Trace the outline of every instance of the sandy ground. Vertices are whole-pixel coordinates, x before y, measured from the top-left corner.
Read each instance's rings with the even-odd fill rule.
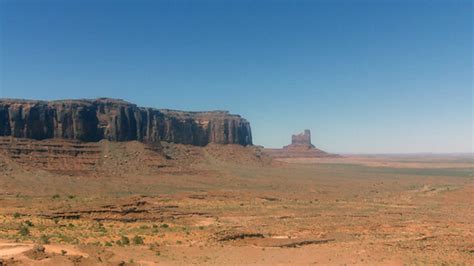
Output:
[[[64,175],[27,171],[15,176],[13,171],[1,178],[3,192],[0,196],[0,261],[7,265],[181,265],[185,264],[228,265],[256,264],[261,265],[345,265],[349,264],[364,265],[443,264],[474,265],[474,217],[473,206],[474,182],[471,158],[411,157],[364,156],[347,158],[258,163],[241,150],[223,151],[212,147],[205,150],[184,150],[206,160],[186,158],[192,167],[158,172],[147,169],[122,174],[84,175]],[[121,166],[123,153],[115,151],[110,156],[116,158],[109,165]],[[44,246],[44,252],[35,252],[38,244]],[[136,153],[140,147],[126,146]],[[124,157],[128,166],[132,159]]]
[[[359,155],[343,155],[342,157],[334,158],[329,157],[327,158],[279,158],[275,160],[288,163],[311,164],[336,164],[359,165],[374,167],[401,168],[435,169],[452,168],[473,168],[473,163],[472,161],[473,155],[465,155],[438,156],[436,155],[416,155],[406,156],[400,155],[396,156],[384,155],[365,155],[367,156]]]

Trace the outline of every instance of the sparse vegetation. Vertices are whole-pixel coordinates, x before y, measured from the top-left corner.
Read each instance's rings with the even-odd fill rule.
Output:
[[[244,167],[234,168],[230,165],[225,165],[226,172],[237,173],[235,178],[246,189],[246,193],[229,191],[196,197],[197,192],[180,192],[175,188],[165,196],[136,196],[133,191],[119,198],[105,196],[88,198],[82,197],[72,200],[68,191],[61,195],[64,201],[53,200],[51,196],[14,198],[15,202],[6,214],[0,216],[0,238],[10,243],[54,244],[57,257],[64,255],[71,259],[76,256],[68,248],[78,249],[74,245],[89,246],[79,251],[101,258],[103,264],[109,263],[109,254],[120,255],[126,264],[132,256],[137,263],[143,260],[179,263],[183,257],[187,263],[220,263],[218,256],[212,256],[204,247],[209,246],[217,252],[230,252],[235,257],[233,246],[254,247],[266,257],[262,264],[273,260],[268,258],[269,246],[285,249],[296,249],[302,246],[317,253],[319,249],[324,250],[329,246],[342,246],[354,248],[353,242],[367,250],[374,249],[396,253],[398,249],[412,249],[411,257],[420,255],[419,248],[430,246],[423,251],[430,255],[439,250],[436,240],[442,243],[441,234],[453,244],[444,251],[453,258],[453,263],[473,253],[469,251],[453,251],[461,247],[454,240],[454,236],[467,232],[465,227],[440,227],[447,224],[439,214],[445,214],[444,207],[430,203],[430,198],[441,197],[450,204],[450,210],[455,213],[465,210],[466,205],[459,205],[449,197],[455,195],[460,198],[466,193],[466,179],[451,179],[447,177],[436,179],[423,176],[406,176],[402,178],[378,169],[378,174],[366,179],[371,170],[367,167],[349,167],[345,165],[326,165],[322,164],[283,168],[248,169]],[[419,210],[423,212],[423,222],[436,218],[437,224],[420,232],[416,230],[421,217]],[[380,230],[359,231],[366,223],[373,227],[372,217],[385,226]],[[382,262],[375,256],[371,258],[364,257],[363,263]],[[394,239],[398,239],[400,231],[405,240],[395,245]],[[143,258],[135,257],[132,252],[143,251]],[[435,259],[425,258],[424,264],[436,263]],[[333,232],[334,224],[340,225],[340,230]],[[288,261],[297,264],[298,260],[288,257]],[[352,257],[360,255],[346,250]],[[396,228],[386,221],[397,222]],[[430,235],[436,228],[438,235]],[[193,252],[202,247],[197,256]],[[350,180],[351,188],[344,186]],[[225,167],[217,163],[215,167]],[[375,196],[373,190],[380,191]],[[77,214],[80,218],[70,218]],[[227,178],[222,174],[219,178]]]
[[[117,243],[119,246],[130,245],[130,239],[126,236],[121,236],[121,239],[117,241]]]
[[[39,243],[44,244],[50,244],[50,237],[46,235],[42,234],[44,235],[41,235],[39,239]]]
[[[30,234],[30,232],[28,227],[24,225],[21,225],[19,229],[19,234],[22,236],[29,236]]]
[[[26,226],[33,227],[34,225],[30,220],[26,220],[24,223]]]
[[[143,245],[144,243],[144,241],[142,237],[137,235],[132,238],[133,244],[138,245]]]

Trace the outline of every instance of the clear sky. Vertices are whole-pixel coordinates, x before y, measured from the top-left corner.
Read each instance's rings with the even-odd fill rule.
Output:
[[[209,110],[224,109],[241,115],[251,122],[255,144],[278,147],[288,144],[293,134],[311,128],[314,145],[332,152],[365,153],[436,152],[473,152],[473,124],[473,8],[472,1],[394,1],[247,1],[180,1],[80,1],[64,0],[50,1],[0,0],[1,45],[0,50],[0,97],[46,99],[111,97],[124,99],[142,106],[190,110]]]

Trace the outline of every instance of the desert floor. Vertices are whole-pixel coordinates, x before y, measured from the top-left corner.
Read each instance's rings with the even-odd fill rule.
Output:
[[[188,161],[181,172],[174,164],[174,171],[140,171],[140,160],[136,161],[138,167],[128,172],[116,173],[111,166],[104,175],[38,172],[33,169],[19,171],[23,168],[4,158],[4,163],[10,170],[3,173],[0,179],[0,264],[13,265],[92,265],[216,264],[221,265],[254,264],[267,265],[284,264],[302,265],[313,264],[360,264],[383,265],[422,264],[451,264],[474,265],[474,182],[472,157],[452,156],[347,156],[342,158],[287,160],[257,163],[236,151],[227,152],[221,156],[218,150],[211,147],[203,151],[184,150],[199,153],[206,161]],[[134,158],[123,159],[124,153],[113,154],[118,165],[127,164]],[[133,146],[137,157],[147,152]]]

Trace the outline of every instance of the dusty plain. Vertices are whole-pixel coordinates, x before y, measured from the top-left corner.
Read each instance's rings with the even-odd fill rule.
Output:
[[[271,160],[257,147],[210,145],[204,148],[182,145],[163,144],[163,150],[157,151],[137,142],[114,143],[104,141],[88,148],[90,156],[77,154],[60,157],[42,151],[0,150],[0,265],[149,265],[204,264],[227,265],[254,264],[264,265],[287,264],[297,265],[328,264],[335,265],[364,264],[377,265],[474,264],[474,183],[472,155],[407,155],[345,156],[338,158]]]

